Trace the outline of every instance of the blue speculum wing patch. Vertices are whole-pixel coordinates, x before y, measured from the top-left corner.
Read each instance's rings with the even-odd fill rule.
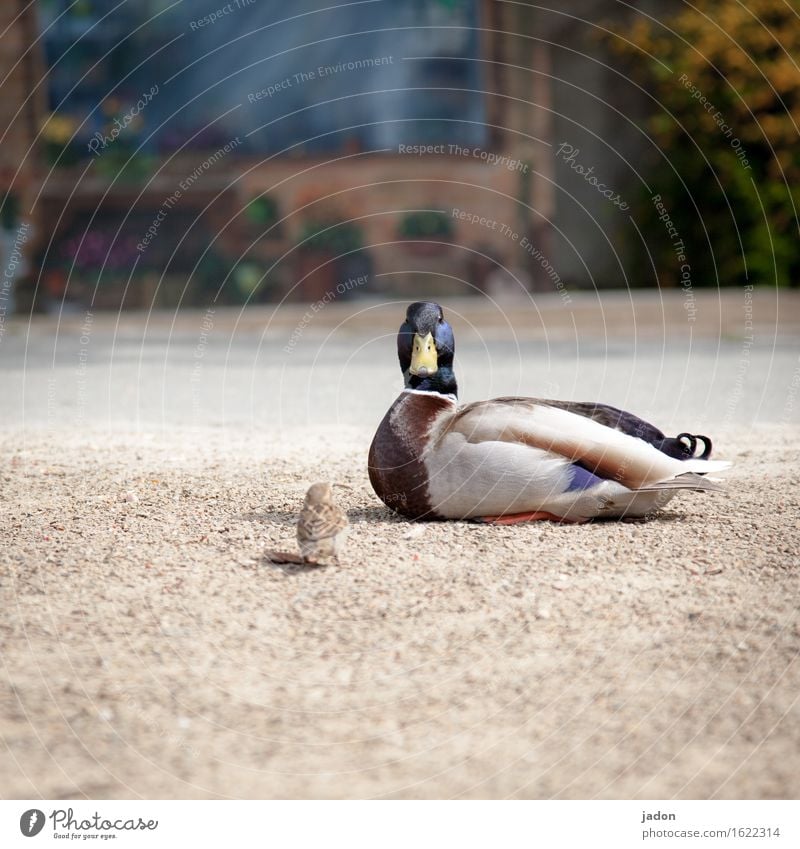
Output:
[[[605,479],[588,471],[580,466],[573,464],[571,466],[571,479],[566,491],[580,491],[590,489],[602,483]]]

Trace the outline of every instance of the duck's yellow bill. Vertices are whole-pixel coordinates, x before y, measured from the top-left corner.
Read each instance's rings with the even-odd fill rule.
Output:
[[[438,357],[436,347],[431,333],[423,337],[419,334],[415,334],[412,346],[412,356],[410,369],[410,373],[416,376],[425,377],[434,374],[438,369]]]

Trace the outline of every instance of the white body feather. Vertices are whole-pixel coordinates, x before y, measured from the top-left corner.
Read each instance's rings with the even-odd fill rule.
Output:
[[[648,443],[580,415],[533,401],[499,401],[480,404],[458,411],[454,398],[450,409],[444,407],[431,426],[427,448],[422,457],[428,476],[428,493],[433,510],[442,517],[459,519],[543,511],[574,522],[597,518],[640,517],[662,508],[680,489],[720,489],[719,485],[700,475],[727,468],[730,463],[695,459],[682,461],[666,455]],[[580,461],[606,479],[589,488],[569,490],[575,472],[572,462]]]

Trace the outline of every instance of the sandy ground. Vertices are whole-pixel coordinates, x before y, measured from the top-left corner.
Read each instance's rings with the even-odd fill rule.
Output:
[[[689,322],[681,293],[663,300],[650,294],[576,298],[569,309],[556,299],[499,307],[473,301],[453,302],[463,400],[510,392],[605,400],[651,416],[665,428],[712,433],[717,456],[735,460],[725,495],[683,494],[655,521],[562,527],[546,523],[499,528],[462,523],[412,525],[393,516],[371,493],[364,457],[373,429],[400,384],[391,340],[403,306],[361,301],[330,305],[292,339],[305,308],[169,315],[75,316],[6,322],[0,342],[3,406],[0,535],[0,792],[3,797],[634,797],[797,797],[800,793],[800,486],[797,481],[800,298],[781,293],[697,297],[697,321]],[[293,546],[295,516],[306,487],[316,479],[331,479],[353,525],[344,565],[312,570],[276,567],[264,559],[265,548]]]

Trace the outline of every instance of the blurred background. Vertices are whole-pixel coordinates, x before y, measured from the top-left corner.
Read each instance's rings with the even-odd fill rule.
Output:
[[[272,0],[137,0],[13,0],[2,5],[0,191],[5,276],[0,309],[10,312],[197,307],[336,297],[556,293],[565,301],[578,289],[649,287],[797,286],[800,258],[797,211],[800,30],[796,0],[756,0],[746,4],[577,0],[568,6],[491,0],[366,0],[340,5],[304,0],[288,5]]]

